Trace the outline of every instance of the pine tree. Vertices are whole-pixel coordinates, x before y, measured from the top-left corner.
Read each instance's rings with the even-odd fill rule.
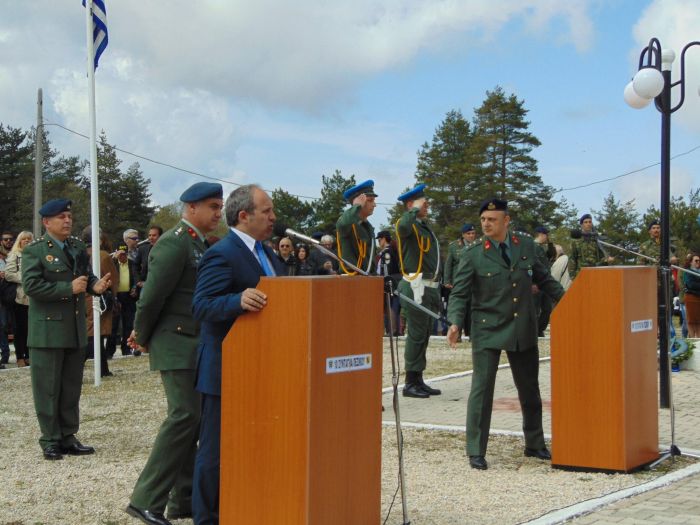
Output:
[[[640,240],[640,225],[639,214],[637,213],[634,199],[623,203],[615,199],[614,194],[610,193],[604,200],[602,209],[598,211],[593,210],[596,227],[604,241],[626,249],[634,250],[638,247]],[[611,256],[615,257],[617,262],[634,263],[636,257],[621,250],[605,247],[605,251]]]
[[[354,174],[347,178],[342,175],[340,170],[336,170],[331,176],[322,175],[322,181],[321,198],[314,203],[313,224],[314,229],[328,234],[335,232],[336,223],[345,208],[345,202],[342,196],[344,191],[356,184]]]
[[[313,224],[313,206],[309,203],[304,201],[280,188],[274,189],[271,196],[274,206],[274,210],[278,223],[283,224],[290,228],[300,232],[306,231],[312,228]]]
[[[32,160],[33,145],[28,138],[28,133],[18,128],[6,127],[0,124],[0,208],[3,212],[0,221],[1,230],[18,231],[25,229],[31,230],[31,200],[26,201],[26,189],[28,184],[33,184],[34,168]],[[29,210],[29,218],[25,212]]]
[[[537,160],[531,156],[532,151],[541,144],[538,138],[528,131],[529,123],[526,119],[528,111],[524,106],[524,101],[520,100],[514,95],[507,96],[499,86],[494,91],[488,92],[486,99],[480,107],[475,110],[474,127],[474,137],[475,147],[483,152],[484,158],[482,179],[474,187],[474,191],[483,198],[498,197],[508,201],[510,214],[515,228],[531,232],[538,224],[549,224],[554,227],[561,225],[561,218],[556,212],[558,205],[553,199],[554,189],[544,184],[537,172],[538,167]]]

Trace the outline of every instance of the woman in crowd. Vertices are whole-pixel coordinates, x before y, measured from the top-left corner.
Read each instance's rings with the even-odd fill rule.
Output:
[[[309,250],[307,246],[303,244],[297,244],[296,255],[297,262],[296,271],[296,275],[301,276],[314,275],[314,269],[312,265],[309,260]]]
[[[24,292],[22,285],[22,253],[24,249],[29,243],[33,241],[33,234],[28,231],[22,231],[17,237],[16,241],[7,257],[5,275],[6,281],[17,283],[16,294],[16,298],[13,307],[15,321],[14,334],[14,344],[18,367],[30,366],[29,354],[27,346],[28,326],[28,309],[29,299]]]
[[[690,270],[697,273],[683,272],[683,279],[685,294],[686,317],[688,326],[688,335],[691,339],[700,337],[700,274],[700,255],[693,253],[690,263]]]

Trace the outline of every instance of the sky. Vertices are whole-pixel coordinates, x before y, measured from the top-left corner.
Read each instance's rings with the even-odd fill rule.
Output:
[[[319,197],[322,177],[338,170],[359,180],[374,179],[379,204],[371,223],[386,224],[387,211],[405,188],[413,185],[418,152],[451,110],[460,110],[467,119],[497,85],[525,102],[531,131],[543,142],[534,152],[542,180],[582,212],[599,209],[610,192],[624,202],[634,199],[640,212],[660,200],[659,166],[585,188],[572,189],[660,162],[660,113],[652,106],[637,111],[624,104],[623,90],[638,68],[639,54],[653,36],[677,55],[672,74],[679,79],[681,48],[700,37],[700,3],[695,0],[375,0],[290,2],[278,0],[170,0],[106,0],[109,43],[96,73],[97,125],[118,148],[164,163],[223,180],[226,194],[242,183],[257,183],[269,191],[278,188],[304,197]],[[43,89],[45,119],[53,146],[63,154],[89,158],[88,141],[51,123],[89,134],[85,15],[80,0],[0,0],[0,123],[25,129],[36,124],[36,92]],[[693,46],[686,55],[686,95],[684,105],[672,116],[671,153],[679,156],[671,165],[671,195],[683,195],[700,186],[700,46]],[[137,160],[150,180],[155,205],[175,202],[186,187],[204,178],[120,153],[124,168]],[[681,91],[674,87],[673,98],[677,101]]]

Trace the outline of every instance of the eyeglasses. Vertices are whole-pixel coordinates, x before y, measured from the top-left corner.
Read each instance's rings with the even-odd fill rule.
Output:
[[[128,237],[128,239],[133,241],[137,241],[140,239],[137,237]]]

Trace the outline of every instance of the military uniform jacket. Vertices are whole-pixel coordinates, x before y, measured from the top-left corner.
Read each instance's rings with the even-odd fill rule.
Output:
[[[397,223],[396,229],[403,265],[402,271],[407,274],[419,271],[423,273],[423,279],[434,280],[439,272],[440,261],[438,241],[426,222],[417,217],[418,209],[413,209],[404,213]]]
[[[23,250],[22,265],[22,286],[30,300],[28,316],[28,347],[33,348],[83,348],[87,343],[87,336],[85,302],[85,293],[72,294],[72,281],[79,276],[88,276],[87,290],[91,291],[98,278],[93,274],[85,246],[80,240],[74,237],[67,238],[64,243],[73,260],[71,263],[64,252],[49,235],[45,235],[32,242]]]
[[[569,270],[572,280],[579,273],[582,268],[586,267],[607,266],[607,259],[605,255],[597,241],[597,235],[583,234],[583,238],[573,240],[571,247],[571,254],[569,260]]]
[[[537,346],[537,315],[531,289],[533,283],[554,300],[558,301],[564,292],[560,284],[553,279],[548,270],[538,258],[533,239],[510,233],[511,268],[507,266],[496,245],[487,238],[476,242],[474,246],[463,251],[451,293],[447,316],[450,323],[461,327],[465,317],[465,310],[471,299],[472,314],[471,337],[474,350],[495,349],[510,351],[525,351]]]
[[[134,327],[138,344],[147,346],[150,353],[150,370],[165,370],[194,369],[196,360],[196,348],[198,343],[199,327],[192,314],[192,299],[196,283],[197,267],[206,247],[195,231],[187,223],[180,221],[175,227],[163,234],[150,251],[148,279],[145,283],[138,302]]]
[[[375,241],[374,229],[369,222],[360,218],[359,213],[361,205],[353,205],[341,215],[336,224],[338,239],[338,244],[339,256],[345,260],[370,273],[374,259],[374,245]],[[354,272],[350,267],[343,269],[348,273]]]

